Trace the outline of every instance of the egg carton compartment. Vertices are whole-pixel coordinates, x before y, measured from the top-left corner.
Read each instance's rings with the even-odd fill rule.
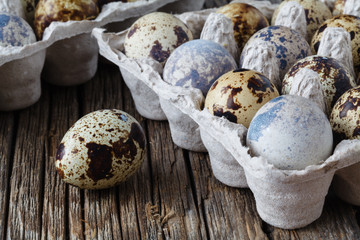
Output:
[[[136,60],[127,58],[122,52],[124,39],[127,31],[116,33],[105,33],[103,29],[95,28],[93,34],[99,44],[101,54],[109,60],[119,66],[122,73],[126,71],[123,77],[125,81],[136,81],[150,92],[158,101],[151,103],[145,99],[147,106],[153,104],[154,109],[160,108],[168,119],[174,143],[188,150],[209,152],[212,170],[216,178],[227,185],[235,187],[249,187],[254,194],[259,215],[265,221],[274,226],[287,229],[291,229],[303,227],[316,220],[321,214],[327,192],[333,179],[335,188],[340,197],[353,204],[359,204],[358,193],[360,189],[358,182],[360,140],[344,140],[337,145],[332,155],[323,162],[317,165],[311,165],[302,170],[281,170],[268,163],[267,158],[250,156],[249,148],[245,145],[247,130],[243,125],[231,123],[226,119],[213,116],[206,109],[202,109],[204,98],[200,90],[196,89],[171,86],[162,79],[162,65],[150,59]],[[204,24],[206,18],[213,10],[186,13],[194,16],[194,19],[200,20],[197,28]],[[134,89],[129,85],[131,91],[138,110]],[[191,31],[195,31],[189,23]],[[153,115],[149,119],[157,119]],[[354,176],[349,179],[345,176]]]
[[[114,2],[104,5],[100,13],[94,20],[90,20],[59,22],[53,22],[46,28],[42,39],[31,44],[27,44],[21,47],[1,47],[0,56],[0,66],[3,78],[1,85],[0,97],[1,103],[0,110],[5,111],[20,109],[31,105],[37,101],[41,94],[41,86],[40,81],[41,73],[44,80],[52,84],[67,86],[77,85],[85,82],[89,80],[94,76],[97,69],[98,55],[99,50],[97,42],[91,35],[91,30],[96,27],[101,27],[111,23],[117,24],[122,27],[124,21],[130,18],[140,16],[155,11],[161,7],[166,6],[169,11],[172,9],[181,5],[189,5],[186,7],[196,7],[196,4],[186,4],[191,1],[182,1],[175,4],[176,0],[141,0],[134,2]],[[0,8],[13,14],[23,13],[20,1],[4,1],[0,3]],[[23,69],[31,69],[31,71],[26,71],[26,78],[18,70],[11,66],[19,65]],[[25,18],[24,14],[20,15]]]

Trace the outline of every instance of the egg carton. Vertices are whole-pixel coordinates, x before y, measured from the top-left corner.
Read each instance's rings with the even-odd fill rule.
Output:
[[[99,50],[98,45],[95,39],[91,37],[91,30],[96,27],[100,27],[110,24],[115,24],[120,28],[125,29],[127,19],[141,16],[147,13],[155,11],[161,7],[168,11],[175,10],[180,11],[192,9],[193,10],[200,9],[203,5],[205,0],[195,1],[161,0],[142,0],[134,2],[114,2],[104,5],[96,19],[91,20],[60,22],[53,22],[45,30],[42,40],[36,42],[22,47],[2,47],[0,50],[0,70],[2,74],[2,80],[0,87],[3,91],[0,91],[0,111],[6,111],[20,109],[31,105],[39,99],[41,94],[41,89],[40,76],[42,75],[45,81],[56,85],[69,86],[81,84],[91,79],[95,74],[97,69],[98,55]],[[0,3],[0,9],[25,18],[20,0],[5,0]],[[30,69],[32,71],[24,71]]]
[[[316,220],[321,214],[327,192],[333,179],[336,192],[344,200],[356,205],[360,205],[359,168],[360,140],[344,140],[337,145],[332,155],[321,164],[309,166],[302,170],[281,170],[275,167],[262,157],[252,157],[247,146],[245,145],[247,130],[243,125],[230,122],[226,119],[211,115],[206,109],[202,109],[204,98],[200,90],[175,86],[171,86],[162,79],[162,65],[150,59],[135,60],[127,58],[123,53],[123,44],[127,31],[116,33],[105,33],[103,29],[96,28],[92,32],[98,42],[100,49],[100,54],[118,66],[130,90],[137,109],[141,115],[147,118],[157,120],[168,120],[173,140],[176,145],[189,150],[198,151],[205,151],[209,153],[212,170],[216,178],[225,184],[233,187],[250,188],[254,195],[258,212],[261,218],[268,223],[274,226],[287,229],[299,228],[307,225]],[[215,9],[186,13],[178,16],[186,23],[196,36],[200,35],[197,29],[204,25],[206,19]],[[278,6],[265,1],[257,7],[263,11],[272,11]]]

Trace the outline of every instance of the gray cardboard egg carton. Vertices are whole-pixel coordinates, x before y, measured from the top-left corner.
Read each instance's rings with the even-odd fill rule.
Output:
[[[24,108],[33,104],[40,98],[41,92],[41,76],[48,82],[55,85],[70,86],[81,84],[89,80],[95,75],[97,68],[99,47],[96,40],[91,37],[91,31],[96,27],[101,27],[111,23],[120,27],[124,26],[126,20],[134,17],[138,17],[147,13],[155,11],[161,7],[164,7],[163,11],[184,11],[188,10],[201,9],[205,0],[195,1],[163,0],[141,0],[139,1],[126,3],[120,2],[113,2],[103,6],[102,10],[96,19],[84,21],[52,22],[44,32],[43,39],[32,44],[21,47],[12,47],[0,48],[0,70],[2,78],[0,85],[0,89],[7,89],[4,91],[0,91],[0,111],[9,111]],[[17,2],[11,0],[5,0],[0,3],[0,9],[5,10],[17,15],[20,10],[13,5]],[[24,69],[31,69],[31,71],[19,71],[18,66],[20,66]]]
[[[93,29],[93,34],[99,43],[101,55],[118,65],[125,81],[130,90],[137,109],[142,116],[155,120],[168,120],[174,143],[183,148],[195,151],[208,151],[214,176],[223,183],[233,187],[250,188],[254,195],[258,212],[263,220],[274,226],[287,229],[299,228],[307,225],[314,221],[321,215],[326,194],[333,179],[334,179],[334,188],[339,197],[352,204],[360,205],[360,162],[360,140],[344,140],[337,145],[332,155],[321,164],[308,166],[303,170],[281,170],[268,163],[264,157],[250,157],[249,148],[245,145],[247,130],[243,125],[231,123],[226,119],[213,116],[205,109],[201,109],[204,98],[200,90],[171,86],[162,80],[162,65],[150,59],[136,60],[127,58],[122,52],[126,31],[118,33],[104,33],[104,29]],[[199,36],[199,28],[203,26],[209,14],[215,10],[212,9],[187,13],[178,16],[193,30],[195,36]],[[266,13],[271,12],[276,6],[269,3],[263,2],[259,9]]]

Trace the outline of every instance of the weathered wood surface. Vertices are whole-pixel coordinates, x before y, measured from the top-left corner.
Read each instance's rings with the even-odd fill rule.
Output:
[[[342,202],[331,192],[327,196],[322,217],[305,228],[290,231],[272,227],[261,220],[257,213],[254,199],[250,189],[239,189],[227,187],[215,179],[212,173],[208,154],[190,152],[173,145],[168,123],[164,121],[153,121],[142,118],[136,111],[129,91],[124,84],[119,71],[115,66],[99,63],[99,69],[94,79],[83,85],[76,87],[55,87],[44,83],[41,100],[33,106],[24,110],[0,114],[0,240],[9,239],[360,239],[360,208]],[[86,191],[64,184],[55,170],[54,160],[57,147],[62,137],[70,126],[84,114],[103,108],[116,108],[124,110],[137,118],[146,132],[148,142],[146,159],[138,172],[124,183],[115,188],[98,191]],[[211,3],[222,4],[227,1],[218,0]],[[214,6],[208,3],[208,7]]]

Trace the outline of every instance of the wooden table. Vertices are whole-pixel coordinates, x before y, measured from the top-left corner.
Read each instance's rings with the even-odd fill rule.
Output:
[[[227,187],[215,179],[211,170],[208,154],[185,151],[172,143],[168,122],[164,121],[153,121],[142,118],[136,111],[129,91],[124,83],[117,67],[99,62],[99,68],[95,77],[87,83],[76,87],[58,87],[43,83],[43,92],[40,101],[31,107],[20,111],[0,113],[0,240],[7,239],[360,239],[360,208],[342,202],[330,190],[326,200],[322,216],[312,224],[304,228],[292,231],[275,228],[262,221],[257,214],[254,198],[250,190]],[[146,158],[141,168],[135,175],[119,186],[108,190],[96,191],[81,190],[62,182],[54,167],[55,154],[60,140],[71,125],[83,115],[102,108],[114,108],[121,109],[136,117],[145,129],[148,141]],[[211,3],[222,4],[220,0]]]

